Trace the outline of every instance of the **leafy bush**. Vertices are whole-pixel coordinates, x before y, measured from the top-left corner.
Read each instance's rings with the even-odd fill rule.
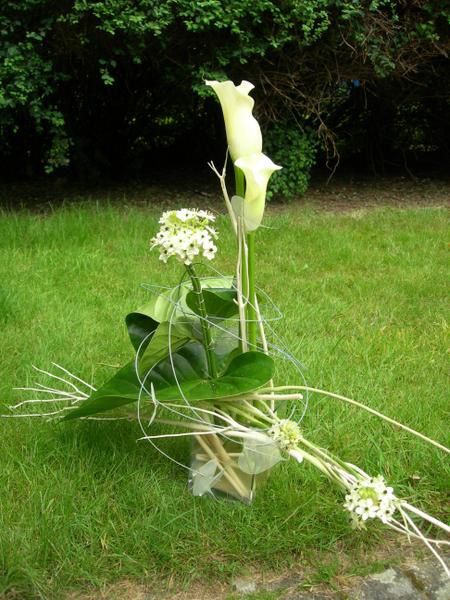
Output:
[[[305,192],[309,184],[311,170],[315,163],[318,144],[318,139],[316,133],[310,130],[302,130],[296,122],[284,122],[272,124],[266,133],[265,138],[266,146],[265,150],[275,163],[281,165],[283,169],[274,173],[271,178],[268,194],[269,198],[279,197],[285,200],[291,200]]]
[[[347,137],[352,133],[347,111],[351,97],[346,82],[359,81],[369,100],[388,93],[391,105],[414,104],[415,95],[433,103],[433,112],[446,116],[450,114],[446,53],[447,31],[450,9],[437,0],[294,0],[159,0],[63,0],[3,0],[0,11],[0,139],[1,167],[5,172],[29,173],[49,172],[71,165],[73,175],[145,171],[152,160],[160,160],[162,147],[190,144],[197,151],[210,150],[213,140],[209,134],[214,118],[211,101],[201,94],[203,78],[248,78],[257,85],[258,105],[266,122],[284,121],[293,113],[320,132],[323,141],[333,141],[332,131]],[[446,135],[440,136],[446,144],[450,119],[446,119]]]

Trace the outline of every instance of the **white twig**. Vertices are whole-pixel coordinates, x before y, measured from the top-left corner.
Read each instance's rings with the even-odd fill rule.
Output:
[[[243,297],[242,280],[242,257],[245,256],[245,252],[242,247],[246,244],[240,231],[241,227],[240,220],[237,228],[239,228],[238,235],[238,255],[236,271],[237,287],[237,300],[239,312],[240,332],[242,351],[245,352],[248,350],[247,342],[246,325],[245,308],[247,300],[244,301]]]
[[[41,404],[59,402],[68,402],[70,399],[66,397],[58,398],[35,399],[31,399],[23,401],[15,405],[7,407],[12,410],[15,410],[20,407],[24,405],[31,404]],[[81,400],[84,400],[84,398],[73,398],[75,403]]]
[[[349,398],[324,390],[307,386],[298,386],[295,385],[291,386],[278,386],[273,390],[277,391],[290,390],[301,390],[320,394],[338,399],[346,402],[364,410],[416,436],[442,450],[445,452],[450,454],[450,449],[434,440],[383,414],[361,403]],[[261,391],[270,392],[270,388]]]
[[[36,384],[41,386],[37,388],[31,387],[17,387],[12,389],[19,391],[31,391],[43,393],[54,394],[60,394],[61,396],[65,396],[70,399],[70,398],[77,397],[74,392],[68,392],[63,390],[59,390],[45,387],[39,384]],[[87,396],[83,395],[83,399],[87,399]]]
[[[450,577],[450,572],[444,560],[436,550],[423,535],[420,530],[406,512],[404,512],[404,517],[430,551],[436,558],[442,566],[447,576]]]
[[[412,537],[416,539],[423,540],[424,537],[428,542],[434,544],[438,546],[445,545],[445,546],[450,545],[450,542],[445,540],[441,540],[429,538],[425,536],[420,536],[412,532],[396,519],[390,519],[386,524],[394,530],[400,533],[405,534]]]
[[[52,364],[64,372],[77,381],[81,383],[93,391],[96,391],[96,388],[87,382],[83,380],[69,371],[65,368],[58,364],[53,362]]]
[[[38,372],[46,375],[65,384],[73,388],[77,393],[84,394],[75,384],[71,382],[48,371],[39,368],[32,364],[32,368]]]
[[[444,523],[428,514],[413,506],[406,502],[402,502],[402,506],[408,511],[418,516],[432,524],[437,527],[443,530],[450,535],[450,527]]]
[[[137,441],[156,439],[174,438],[181,437],[197,436],[204,435],[209,436],[213,435],[217,433],[222,433],[227,431],[225,430],[216,430],[212,429],[203,431],[196,430],[178,433],[169,434],[147,435],[137,439],[139,440]]]
[[[263,321],[257,297],[257,294],[255,294],[254,299],[254,307],[259,329],[262,347],[264,353],[268,355],[269,353],[267,340],[264,327],[264,321]],[[275,409],[275,401],[272,395],[269,395],[270,407],[272,414]],[[274,380],[270,380],[269,384],[272,388],[274,386],[273,381]]]
[[[65,407],[56,411],[48,413],[24,413],[8,415],[0,415],[0,418],[19,418],[40,417],[44,417],[56,415],[60,414],[65,411],[70,410],[72,410],[77,407],[68,406],[70,407]]]
[[[281,400],[285,401],[294,400],[303,400],[303,395],[299,393],[295,394],[259,394],[257,391],[252,397],[253,399],[258,400]]]
[[[237,223],[233,208],[230,200],[226,186],[225,178],[226,174],[226,168],[228,157],[228,149],[227,151],[225,161],[222,173],[219,172],[212,161],[207,164],[219,179],[223,195],[225,202],[230,218],[235,235],[237,235]]]

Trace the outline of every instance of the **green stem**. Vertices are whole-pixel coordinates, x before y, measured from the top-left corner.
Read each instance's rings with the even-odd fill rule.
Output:
[[[243,171],[237,167],[234,167],[235,181],[235,195],[244,198],[245,192],[245,177]],[[241,276],[240,281],[242,293],[246,298],[248,285],[247,280],[247,265],[245,253],[243,250],[241,257]],[[241,322],[239,323],[240,333],[240,338],[243,339],[242,329],[245,327],[245,332],[247,328],[245,323]],[[238,235],[242,235],[242,244],[244,244],[245,237],[238,226]],[[242,344],[240,344],[241,348],[242,350]],[[241,226],[242,228],[242,221]]]
[[[185,265],[191,280],[194,293],[197,295],[197,304],[198,312],[200,317],[203,340],[203,344],[205,349],[209,376],[214,379],[217,378],[217,370],[214,352],[214,344],[212,339],[211,332],[207,319],[207,313],[203,294],[200,281],[192,265]]]
[[[251,350],[255,350],[257,343],[257,330],[258,328],[256,306],[255,273],[255,232],[251,232],[246,235],[246,240],[248,251],[248,260],[245,264],[245,254],[243,254],[242,271],[242,289],[245,296],[248,288],[248,302],[246,312],[248,340]],[[236,167],[234,169],[235,175],[236,191],[236,195],[244,198],[245,194],[245,177],[243,171]]]
[[[305,460],[312,464],[326,475],[330,479],[336,483],[337,485],[345,490],[347,489],[340,478],[322,461],[302,448],[299,450],[303,456]]]
[[[245,423],[246,420],[248,423],[252,423],[256,424],[259,428],[263,429],[268,426],[258,418],[254,416],[247,410],[242,410],[235,406],[231,407],[228,407],[228,411],[232,417],[241,424]],[[237,414],[244,418],[242,419],[236,418]]]
[[[247,307],[247,321],[248,339],[250,350],[257,350],[257,327],[258,329],[256,306],[255,266],[255,233],[254,231],[247,234],[248,260],[248,283],[249,295]]]
[[[357,478],[361,478],[361,475],[352,469],[351,465],[348,464],[336,457],[334,457],[325,452],[315,445],[302,437],[301,442],[306,446],[313,452],[315,457],[319,460],[339,478],[339,469],[340,469]],[[302,448],[301,451],[305,451]]]

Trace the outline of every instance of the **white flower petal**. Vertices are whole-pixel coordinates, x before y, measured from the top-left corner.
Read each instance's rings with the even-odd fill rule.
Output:
[[[246,186],[243,209],[244,213],[244,220],[247,231],[252,231],[258,228],[262,220],[264,214],[266,194],[268,182],[272,173],[282,168],[281,166],[277,165],[267,156],[261,152],[242,157],[235,161],[235,165],[243,171],[245,176]]]
[[[259,125],[252,113],[254,101],[248,94],[255,87],[249,81],[242,81],[239,86],[235,86],[232,81],[226,81],[222,82],[214,81],[205,81],[206,85],[212,87],[219,99],[222,108],[230,154],[233,161],[237,160],[239,157],[261,152],[262,150],[262,137]]]

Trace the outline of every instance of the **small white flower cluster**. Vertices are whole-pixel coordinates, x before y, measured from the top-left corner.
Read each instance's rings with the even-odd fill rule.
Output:
[[[301,437],[301,433],[299,425],[294,421],[287,419],[281,419],[272,426],[268,432],[274,441],[281,450],[287,451],[295,449],[299,444]]]
[[[217,248],[213,241],[217,238],[217,232],[211,225],[216,217],[208,211],[195,209],[181,209],[164,212],[159,221],[161,225],[160,230],[151,241],[151,249],[158,247],[160,251],[159,259],[166,263],[170,257],[174,256],[186,265],[190,265],[196,257],[202,255],[210,261],[214,258]]]
[[[393,488],[387,486],[383,477],[380,475],[373,478],[357,481],[352,487],[349,494],[345,498],[345,502],[344,507],[351,513],[353,525],[358,528],[364,527],[364,523],[369,519],[378,518],[384,523],[388,523],[391,519],[396,509],[397,503],[397,499],[393,492]]]

